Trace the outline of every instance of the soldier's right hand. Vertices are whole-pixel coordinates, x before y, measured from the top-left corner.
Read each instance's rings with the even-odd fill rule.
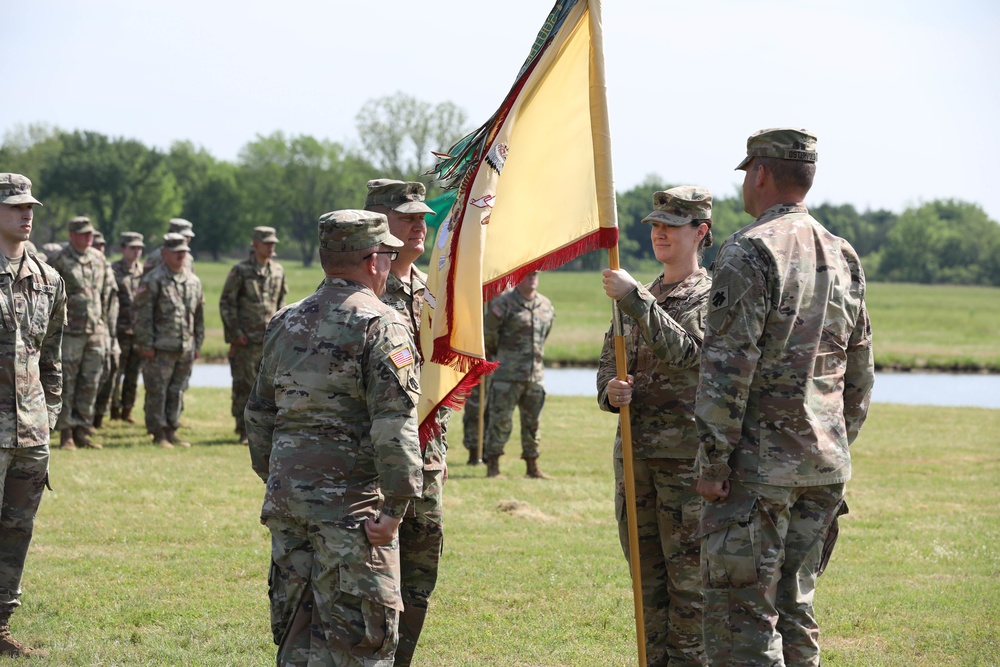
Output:
[[[365,523],[365,530],[369,540],[373,546],[385,546],[389,544],[396,538],[398,526],[400,525],[401,519],[382,514],[377,520],[369,518]]]
[[[155,349],[140,348],[139,355],[143,358],[147,360],[153,360],[155,357]]]

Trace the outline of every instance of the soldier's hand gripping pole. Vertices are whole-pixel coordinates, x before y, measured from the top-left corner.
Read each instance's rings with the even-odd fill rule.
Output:
[[[629,551],[629,559],[632,581],[639,667],[647,667],[646,655],[641,575],[636,509],[636,495],[629,405],[624,405],[619,407],[620,427],[624,473]],[[627,381],[628,374],[625,344],[617,302],[613,300],[613,321],[617,379]],[[618,247],[609,248],[609,265],[612,270],[620,269]]]

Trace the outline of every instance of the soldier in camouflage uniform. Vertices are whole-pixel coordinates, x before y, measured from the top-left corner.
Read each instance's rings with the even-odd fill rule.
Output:
[[[702,502],[695,489],[695,464],[698,442],[694,419],[694,404],[710,279],[698,261],[703,248],[711,245],[712,196],[707,189],[693,186],[682,186],[654,194],[654,211],[641,222],[651,224],[650,236],[654,254],[663,265],[663,273],[643,288],[625,270],[604,270],[605,292],[617,301],[621,316],[628,368],[628,382],[617,379],[613,328],[605,337],[597,379],[599,406],[616,414],[622,405],[630,405],[634,476],[647,661],[649,667],[701,666],[705,664],[702,634],[702,590],[700,572],[700,542],[696,537]],[[615,507],[621,545],[627,561],[630,557],[621,433],[619,428],[613,455],[616,484]]]
[[[416,348],[406,325],[378,296],[384,292],[391,258],[404,243],[390,234],[385,215],[364,211],[333,211],[319,219],[320,257],[326,278],[313,295],[276,313],[266,330],[263,360],[245,412],[253,470],[267,483],[261,517],[272,533],[272,564],[269,579],[272,631],[278,648],[277,665],[391,666],[396,646],[401,599],[397,531],[410,503],[420,496],[422,483],[416,407],[419,391]]]
[[[65,312],[64,284],[58,273],[23,248],[31,232],[34,205],[41,205],[31,194],[31,181],[20,174],[0,173],[0,341],[0,543],[0,656],[45,656],[46,652],[24,645],[10,634],[10,617],[20,605],[20,585],[35,518],[47,479],[50,429],[54,428],[60,411],[62,390],[61,349]]]
[[[546,398],[543,383],[543,361],[544,343],[550,333],[555,315],[551,300],[537,292],[538,272],[529,273],[515,288],[491,300],[484,322],[484,339],[487,356],[500,364],[492,376],[488,400],[489,416],[484,448],[484,459],[487,464],[487,477],[500,476],[499,459],[510,436],[513,426],[512,420],[515,407],[520,410],[522,458],[526,461],[528,478],[549,479],[537,466],[539,419]]]
[[[117,325],[120,309],[119,303],[118,284],[111,263],[106,260],[106,241],[101,231],[95,231],[92,247],[105,256],[105,263],[108,274],[107,279],[111,288],[105,308],[107,313],[108,328],[105,346],[106,354],[102,371],[102,375],[95,404],[93,424],[94,428],[101,428],[104,416],[108,411],[110,405],[115,376],[117,377],[120,357],[120,348],[116,338]]]
[[[469,395],[463,407],[463,445],[468,453],[467,465],[478,465],[482,463],[481,452],[479,417],[481,403],[486,404],[484,397],[488,396],[489,386],[489,376],[485,376]],[[488,413],[488,407],[483,410],[483,439],[485,439],[485,433],[488,426],[486,420]]]
[[[170,218],[168,225],[168,233],[172,233],[179,234],[185,237],[189,245],[195,236],[193,229],[193,224],[188,220],[181,218]],[[162,255],[162,246],[153,249],[148,255],[145,263],[143,266],[143,272],[148,273],[161,264],[163,260]],[[189,252],[185,258],[184,267],[193,271],[193,260]]]
[[[88,217],[78,216],[69,222],[70,243],[49,263],[64,279],[67,298],[67,319],[64,331],[62,355],[63,371],[63,404],[57,427],[61,432],[61,448],[76,449],[76,445],[98,449],[102,446],[90,439],[96,402],[108,347],[109,317],[108,307],[113,283],[103,255],[92,247],[94,229]]]
[[[242,444],[247,444],[244,411],[262,356],[264,332],[271,317],[282,308],[288,291],[283,267],[272,258],[277,240],[275,228],[260,226],[253,229],[252,250],[250,257],[231,268],[220,298],[220,311],[224,329],[225,341],[230,344],[230,363],[232,374],[232,413],[236,421],[236,431]]]
[[[190,447],[190,443],[179,438],[177,432],[183,407],[183,393],[187,387],[194,361],[198,358],[205,335],[203,314],[204,300],[201,283],[195,274],[184,266],[189,247],[185,236],[170,233],[164,236],[163,263],[152,271],[143,275],[135,300],[135,325],[134,344],[144,359],[143,380],[145,391],[145,413],[146,427],[156,445],[166,448],[174,446]]]
[[[144,247],[143,235],[136,232],[122,232],[120,240],[121,258],[111,264],[118,287],[119,314],[118,314],[116,339],[120,350],[119,364],[114,376],[112,395],[111,417],[130,423],[136,423],[131,414],[135,404],[139,374],[143,364],[143,360],[134,345],[134,302],[143,274],[143,269],[140,261]]]
[[[700,440],[698,493],[706,500],[701,525],[705,596],[704,629],[709,665],[819,666],[818,627],[813,610],[814,588],[832,550],[838,530],[836,517],[848,511],[844,499],[845,484],[852,474],[849,447],[858,434],[867,413],[874,378],[870,324],[865,305],[865,278],[858,256],[848,242],[832,234],[810,216],[803,202],[815,175],[816,137],[803,130],[783,128],[759,131],[747,140],[747,156],[736,169],[746,170],[743,187],[745,210],[758,219],[726,240],[716,258],[696,404],[696,417]]]
[[[451,411],[442,407],[436,416],[439,432],[423,448],[423,488],[421,496],[413,502],[399,531],[401,590],[404,609],[400,616],[399,641],[395,657],[394,667],[409,667],[426,618],[430,597],[435,587],[443,545],[443,485],[447,475],[446,454],[447,450],[446,433]],[[381,300],[396,311],[405,321],[412,336],[418,337],[427,276],[413,264],[423,254],[427,229],[425,215],[434,211],[424,202],[425,187],[422,183],[383,179],[369,180],[365,209],[386,215],[391,234],[404,242],[393,262]]]

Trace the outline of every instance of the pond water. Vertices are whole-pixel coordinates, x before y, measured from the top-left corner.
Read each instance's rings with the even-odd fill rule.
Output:
[[[884,372],[877,375],[873,398],[874,402],[937,406],[978,407],[1000,409],[1000,374],[901,373]],[[596,396],[596,368],[558,368],[545,370],[545,384],[548,394],[564,396]],[[198,387],[231,387],[230,368],[225,364],[195,364],[190,385]]]

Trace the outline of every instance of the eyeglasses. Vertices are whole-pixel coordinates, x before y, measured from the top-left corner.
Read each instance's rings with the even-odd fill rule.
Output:
[[[380,254],[389,256],[390,261],[394,261],[398,258],[399,250],[390,250],[388,251],[375,251],[368,254],[362,259],[367,259],[372,256]]]

